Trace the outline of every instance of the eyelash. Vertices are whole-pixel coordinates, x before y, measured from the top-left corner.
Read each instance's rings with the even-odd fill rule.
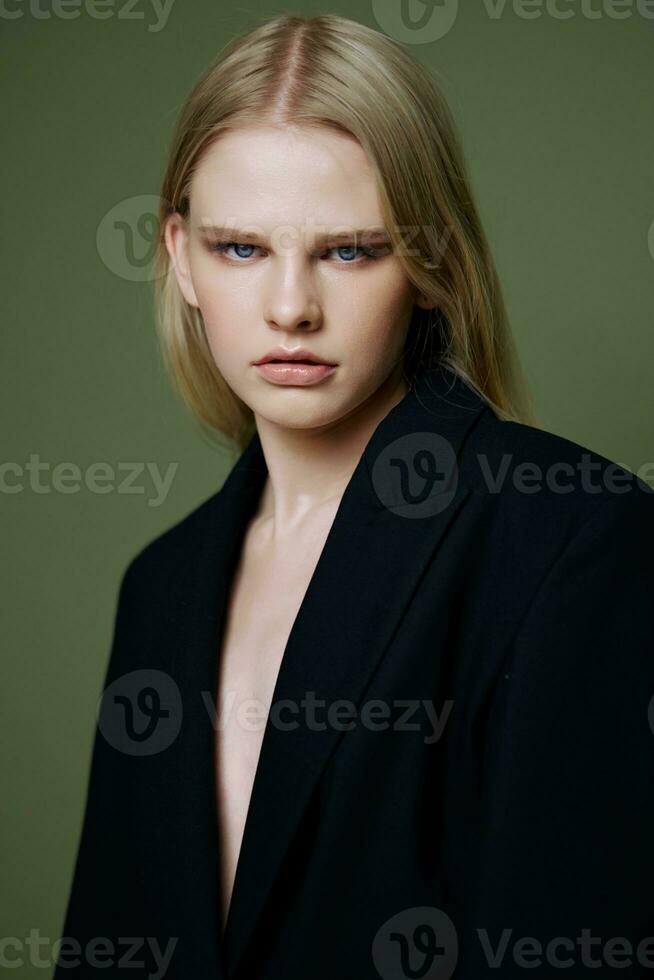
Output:
[[[387,254],[388,246],[356,246],[352,244],[336,246],[326,251],[329,252],[336,251],[339,249],[352,248],[356,248],[364,252],[364,257],[358,260],[354,259],[341,261],[337,264],[348,265],[363,264],[364,262],[373,261]],[[238,245],[255,248],[260,247],[238,242],[213,242],[208,244],[209,251],[222,254],[225,254],[230,247]],[[239,264],[247,264],[253,256],[233,258],[227,255],[227,258]],[[374,254],[376,252],[383,253],[379,255]]]

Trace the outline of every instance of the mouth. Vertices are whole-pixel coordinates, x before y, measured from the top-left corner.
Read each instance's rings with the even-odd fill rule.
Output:
[[[334,363],[328,362],[323,358],[309,349],[303,348],[297,348],[294,350],[288,350],[283,347],[279,346],[270,350],[258,360],[253,362],[254,366],[260,367],[266,364],[288,365],[313,366],[336,367]]]
[[[264,359],[254,365],[265,380],[274,384],[302,386],[319,383],[328,377],[336,371],[336,365],[317,360],[302,357],[290,359],[274,358]]]
[[[258,364],[264,364],[268,363],[273,364],[303,364],[333,366],[327,362],[309,359],[281,359],[276,358],[255,362]]]

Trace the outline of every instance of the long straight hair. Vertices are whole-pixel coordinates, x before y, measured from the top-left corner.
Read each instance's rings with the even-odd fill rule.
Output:
[[[283,126],[322,126],[356,137],[369,158],[375,177],[385,226],[409,280],[435,305],[427,311],[414,305],[403,356],[403,374],[410,388],[419,371],[442,362],[471,384],[500,419],[535,424],[533,409],[509,325],[496,269],[472,194],[461,145],[451,113],[433,78],[397,41],[352,19],[330,14],[306,18],[286,14],[270,19],[224,46],[190,92],[176,122],[160,196],[160,233],[154,260],[155,317],[163,358],[176,390],[203,430],[219,441],[226,439],[242,449],[254,431],[254,413],[230,388],[216,366],[207,341],[201,311],[187,303],[180,291],[164,241],[163,226],[170,213],[189,216],[191,181],[206,149],[228,131],[259,124]]]

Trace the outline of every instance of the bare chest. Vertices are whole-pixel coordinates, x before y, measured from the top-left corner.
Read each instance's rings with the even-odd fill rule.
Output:
[[[216,784],[219,824],[223,902],[226,917],[253,784],[272,696],[289,635],[321,553],[336,508],[312,526],[311,532],[295,539],[293,547],[274,550],[259,547],[255,539],[245,539],[239,563],[231,587],[219,659],[216,746]]]

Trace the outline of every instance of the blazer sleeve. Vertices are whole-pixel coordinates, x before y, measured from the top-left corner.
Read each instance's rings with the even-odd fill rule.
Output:
[[[530,968],[535,976],[589,976],[597,968],[626,977],[654,976],[654,575],[654,494],[637,487],[630,495],[614,495],[599,504],[550,567],[518,629],[496,686],[489,713],[484,754],[481,833],[467,942],[468,977],[524,977]],[[488,956],[503,954],[501,964],[489,969]]]
[[[134,922],[130,901],[133,885],[130,869],[116,866],[119,857],[130,853],[130,828],[126,809],[121,800],[125,782],[124,765],[119,754],[109,745],[96,726],[95,730],[82,826],[62,934],[65,941],[57,958],[53,980],[93,975],[114,976],[113,970],[107,970],[107,955],[102,943],[115,942],[118,936],[133,934],[126,927]],[[118,676],[127,670],[135,625],[135,558],[124,571],[119,587],[112,642],[104,679],[103,690]],[[97,969],[94,960],[89,962],[87,948],[91,942],[90,950],[97,950]]]

